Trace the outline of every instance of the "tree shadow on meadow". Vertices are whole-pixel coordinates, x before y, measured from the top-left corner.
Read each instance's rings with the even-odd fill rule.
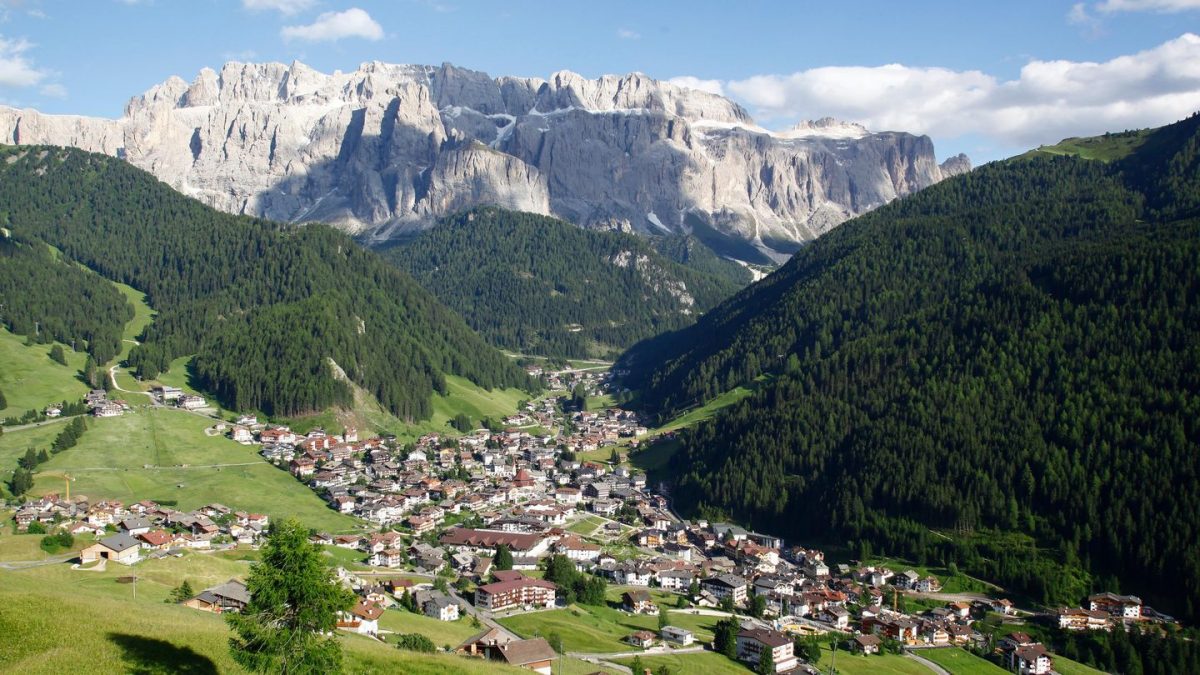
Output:
[[[128,668],[127,672],[136,675],[153,675],[177,673],[191,675],[216,675],[218,671],[212,660],[188,647],[177,646],[165,640],[145,636],[119,633],[109,633],[107,637],[122,650],[125,663]]]

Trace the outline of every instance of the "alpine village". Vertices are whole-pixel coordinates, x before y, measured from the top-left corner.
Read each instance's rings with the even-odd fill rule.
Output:
[[[365,62],[354,72],[236,58],[189,81],[174,76],[129,101],[121,118],[68,116],[9,104],[5,68],[29,66],[41,46],[11,36],[40,4],[10,5],[0,32],[0,392],[0,673],[392,673],[985,675],[1200,674],[1200,107],[1200,39],[1190,33],[1158,48],[1089,65],[1102,70],[1164,51],[1163,77],[1192,78],[1176,96],[1193,107],[1150,126],[1098,134],[1076,114],[1080,134],[972,163],[961,155],[937,164],[930,137],[826,118],[771,132],[750,117],[780,118],[749,81],[554,74],[549,79],[500,77],[461,68]],[[396,7],[333,8],[334,2],[242,0],[220,11],[281,24],[264,38],[292,48],[359,39],[364,49],[385,49],[382,19]],[[1118,12],[1196,19],[1193,3],[1107,2],[1075,4],[1069,25],[1114,31]],[[122,11],[187,12],[180,3],[114,3]],[[1036,60],[1004,87],[1027,93]],[[767,23],[782,7],[745,8]]]

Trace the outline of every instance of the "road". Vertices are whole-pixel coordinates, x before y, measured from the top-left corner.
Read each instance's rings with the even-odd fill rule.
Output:
[[[150,397],[152,401],[155,400],[153,394],[149,392],[143,391],[126,390],[119,385],[116,375],[118,368],[117,364],[109,368],[109,378],[115,390],[127,393],[141,394]]]
[[[935,673],[937,675],[951,675],[951,673],[939,665],[914,653],[911,651],[905,651],[904,657],[913,659]]]
[[[35,428],[68,421],[74,418],[76,416],[64,416],[50,419],[40,422],[27,424],[23,425],[5,426],[4,429],[5,432],[12,432]]]
[[[0,562],[0,569],[13,570],[18,570],[64,563],[74,558],[77,558],[79,554],[76,552],[71,554],[54,556],[41,560]]]

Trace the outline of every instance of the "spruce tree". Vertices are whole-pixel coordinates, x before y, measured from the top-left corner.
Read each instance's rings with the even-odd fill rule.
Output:
[[[240,613],[228,614],[226,620],[235,634],[229,644],[234,661],[249,670],[262,673],[314,673],[342,671],[342,649],[335,635],[337,612],[347,610],[354,602],[354,595],[338,583],[318,548],[308,541],[308,532],[297,520],[289,519],[272,523],[259,563],[253,564],[246,584],[252,599]]]

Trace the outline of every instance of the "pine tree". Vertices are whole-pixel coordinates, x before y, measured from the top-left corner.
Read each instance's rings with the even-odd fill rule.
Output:
[[[760,653],[756,671],[760,675],[774,675],[775,671],[775,667],[773,659],[772,650],[770,647],[764,646]]]
[[[669,625],[669,619],[668,610],[665,605],[659,606],[658,619],[658,628],[660,631],[664,628]]]
[[[193,588],[188,580],[186,578],[179,586],[174,589],[171,596],[171,600],[176,603],[182,603],[192,598],[195,594]]]
[[[251,596],[250,602],[241,612],[227,615],[227,621],[234,633],[230,646],[234,660],[247,669],[262,673],[295,673],[340,672],[342,668],[342,651],[338,639],[332,635],[336,628],[337,613],[348,609],[354,601],[354,595],[338,583],[317,547],[308,541],[308,531],[294,519],[272,522],[259,563],[253,564],[246,584]]]
[[[33,485],[33,481],[32,474],[27,470],[19,467],[13,474],[10,484],[10,490],[14,497],[20,497],[30,489]]]
[[[55,343],[50,350],[49,354],[49,358],[60,365],[66,366],[67,362],[64,351],[61,345]]]
[[[501,571],[511,570],[513,565],[513,557],[511,551],[507,545],[502,544],[497,547],[495,558],[493,562],[495,569]]]
[[[0,390],[0,410],[4,409],[8,407],[8,403],[2,390]]]

